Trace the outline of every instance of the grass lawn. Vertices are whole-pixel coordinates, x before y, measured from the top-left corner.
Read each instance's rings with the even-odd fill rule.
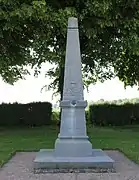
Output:
[[[5,129],[0,128],[0,166],[7,161],[14,152],[19,150],[21,151],[25,151],[38,150],[41,148],[53,148],[55,140],[57,137],[58,132],[58,128],[53,126],[49,127],[29,128],[17,128]],[[139,127],[133,128],[124,128],[126,129],[118,128],[97,128],[88,127],[88,134],[94,148],[113,149],[119,148],[122,151],[130,158],[135,161],[139,162]]]

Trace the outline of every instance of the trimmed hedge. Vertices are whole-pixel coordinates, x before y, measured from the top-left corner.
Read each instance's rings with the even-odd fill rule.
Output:
[[[48,102],[38,102],[36,103],[20,104],[16,103],[12,104],[6,104],[4,103],[0,105],[0,117],[1,115],[0,122],[0,126],[34,126],[49,125],[51,122],[52,108],[52,104]]]
[[[127,103],[129,104],[118,105],[114,104],[106,104],[90,105],[89,110],[89,118],[91,122],[95,125],[102,126],[119,126],[128,125],[139,124],[139,104],[131,104]]]

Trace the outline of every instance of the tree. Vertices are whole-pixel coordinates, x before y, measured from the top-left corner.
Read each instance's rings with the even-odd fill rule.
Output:
[[[58,58],[55,51],[52,52],[49,47],[55,47],[55,39],[54,32],[56,27],[60,20],[59,19],[58,13],[53,12],[48,6],[47,8],[45,1],[36,1],[28,0],[30,1],[22,0],[18,1],[14,0],[0,0],[0,27],[1,25],[0,34],[0,73],[3,78],[6,82],[11,83],[11,84],[20,78],[24,78],[24,74],[29,73],[23,66],[29,65],[33,66],[37,65],[37,68],[40,68],[42,62],[48,61],[52,63],[54,59]],[[31,55],[31,49],[33,49],[33,55]]]
[[[96,79],[103,80],[112,76],[111,67],[114,67],[114,74],[118,76],[126,85],[131,85],[138,84],[139,76],[138,66],[139,44],[139,2],[135,0],[133,1],[118,0],[114,1],[99,1],[95,0],[92,2],[91,0],[81,1],[64,1],[60,0],[58,1],[50,1],[49,3],[55,10],[62,9],[67,7],[74,8],[79,19],[80,23],[80,30],[81,50],[83,58],[84,68],[87,78],[90,71],[92,76]]]
[[[87,85],[95,82],[98,80],[103,81],[106,79],[118,76],[125,84],[125,86],[138,84],[139,78],[139,65],[138,61],[139,57],[139,2],[136,0],[119,0],[111,1],[105,0],[101,1],[93,0],[75,0],[45,0],[36,1],[30,0],[22,0],[18,1],[14,0],[0,0],[0,24],[2,28],[0,30],[0,73],[5,81],[9,82],[13,82],[19,78],[22,78],[23,72],[27,73],[23,68],[24,65],[35,65],[39,68],[42,62],[48,61],[56,65],[55,73],[52,69],[47,74],[53,77],[56,77],[53,83],[49,87],[54,87],[58,84],[58,91],[62,92],[63,78],[65,54],[67,23],[68,17],[73,16],[78,17],[79,22],[80,40],[82,56],[83,70],[83,76]],[[30,49],[35,50],[32,57],[30,53]]]

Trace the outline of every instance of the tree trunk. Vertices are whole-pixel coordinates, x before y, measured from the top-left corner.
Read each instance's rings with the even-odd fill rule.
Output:
[[[64,69],[66,69],[62,66],[60,66],[59,80],[59,87],[60,97],[60,101],[62,101],[63,96],[63,92],[64,78]],[[62,110],[60,107],[59,120],[58,126],[60,127],[61,118]]]

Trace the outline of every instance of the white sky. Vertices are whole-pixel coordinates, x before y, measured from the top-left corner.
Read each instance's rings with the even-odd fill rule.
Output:
[[[14,84],[14,86],[4,83],[1,78],[0,81],[0,85],[1,83],[0,90],[0,103],[5,102],[17,102],[24,103],[40,101],[47,101],[55,103],[59,99],[57,98],[56,98],[52,100],[52,92],[43,90],[41,94],[41,89],[44,85],[49,84],[50,80],[50,79],[45,77],[45,73],[51,66],[47,63],[45,64],[44,64],[42,68],[42,72],[39,76],[38,78],[34,78],[33,73],[32,74],[32,75],[26,77],[26,80],[20,80]],[[118,78],[115,79],[106,81],[103,83],[98,83],[95,85],[91,85],[89,89],[89,93],[88,94],[85,90],[85,99],[89,101],[96,101],[100,99],[109,100],[114,100],[128,98],[134,98],[139,97],[139,91],[137,91],[137,87],[131,88],[132,87],[128,87],[125,91],[123,83],[118,80]]]

